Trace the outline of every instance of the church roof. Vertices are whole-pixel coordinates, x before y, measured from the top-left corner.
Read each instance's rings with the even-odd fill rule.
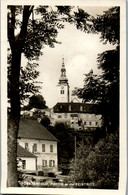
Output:
[[[21,118],[20,120],[19,127],[18,138],[22,138],[35,139],[44,140],[57,141],[56,137],[51,134],[45,127],[36,120],[32,119],[27,119]]]
[[[84,103],[68,102],[70,103],[64,102],[65,103],[61,102],[58,102],[53,108],[54,113],[95,113],[93,114],[97,113],[97,105],[95,104]]]
[[[60,76],[59,81],[59,82],[64,81],[66,81],[67,83],[68,80],[66,76]]]

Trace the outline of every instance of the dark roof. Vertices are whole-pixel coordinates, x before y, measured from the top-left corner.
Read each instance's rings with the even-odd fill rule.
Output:
[[[28,158],[32,157],[30,158],[36,158],[36,156],[32,154],[32,153],[25,149],[21,146],[18,144],[17,147],[17,157],[30,157]]]
[[[62,103],[60,102],[56,104],[53,108],[54,113],[97,113],[97,106],[96,104],[82,103],[71,102],[69,103]]]
[[[32,119],[25,119],[21,118],[20,120],[19,127],[18,138],[26,138],[35,139],[46,140],[57,141],[57,139],[41,124],[36,120]]]

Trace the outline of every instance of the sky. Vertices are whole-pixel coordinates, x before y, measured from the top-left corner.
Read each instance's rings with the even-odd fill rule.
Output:
[[[39,66],[38,70],[40,71],[40,75],[37,80],[43,82],[42,86],[41,93],[45,100],[48,107],[53,107],[57,102],[57,87],[56,87],[58,83],[60,75],[60,71],[62,63],[62,58],[64,57],[65,66],[66,70],[66,73],[70,87],[70,96],[72,91],[75,87],[83,87],[84,74],[87,74],[92,68],[96,74],[100,74],[101,72],[97,67],[97,54],[101,53],[106,50],[115,48],[115,46],[108,44],[103,44],[100,40],[100,34],[87,34],[79,30],[77,30],[75,26],[70,24],[65,24],[65,28],[59,31],[58,35],[57,40],[62,42],[62,44],[56,44],[54,49],[47,46],[43,49],[43,54],[40,58],[39,62]],[[97,14],[102,14],[103,10],[107,10],[109,8],[107,7],[82,7],[86,11],[94,16]],[[70,99],[71,101],[71,96]]]

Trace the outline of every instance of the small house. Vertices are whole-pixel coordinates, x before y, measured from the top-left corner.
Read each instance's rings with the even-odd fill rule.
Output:
[[[18,165],[18,169],[23,170],[27,170],[32,171],[30,170],[35,171],[36,169],[36,159],[37,157],[27,150],[23,148],[23,147],[18,144],[17,147],[17,155]]]
[[[28,161],[28,157],[26,160],[25,158],[21,156],[22,160],[30,165],[27,166],[26,164],[26,169],[30,166],[32,165],[34,169],[34,165],[31,164],[34,163],[34,156],[36,157],[36,170],[44,170],[56,172],[58,169],[58,164],[57,145],[57,139],[41,124],[36,120],[34,119],[29,119],[21,118],[19,126],[18,138],[18,142],[20,146],[28,152],[32,154],[33,156],[33,160],[29,161],[29,164]]]

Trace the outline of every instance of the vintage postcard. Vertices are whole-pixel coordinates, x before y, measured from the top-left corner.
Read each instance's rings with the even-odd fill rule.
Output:
[[[126,137],[126,30],[126,4],[125,0],[111,0],[90,1],[86,0],[70,1],[48,1],[41,0],[33,1],[2,0],[1,3],[1,193],[38,194],[102,194],[125,195],[126,191]]]

